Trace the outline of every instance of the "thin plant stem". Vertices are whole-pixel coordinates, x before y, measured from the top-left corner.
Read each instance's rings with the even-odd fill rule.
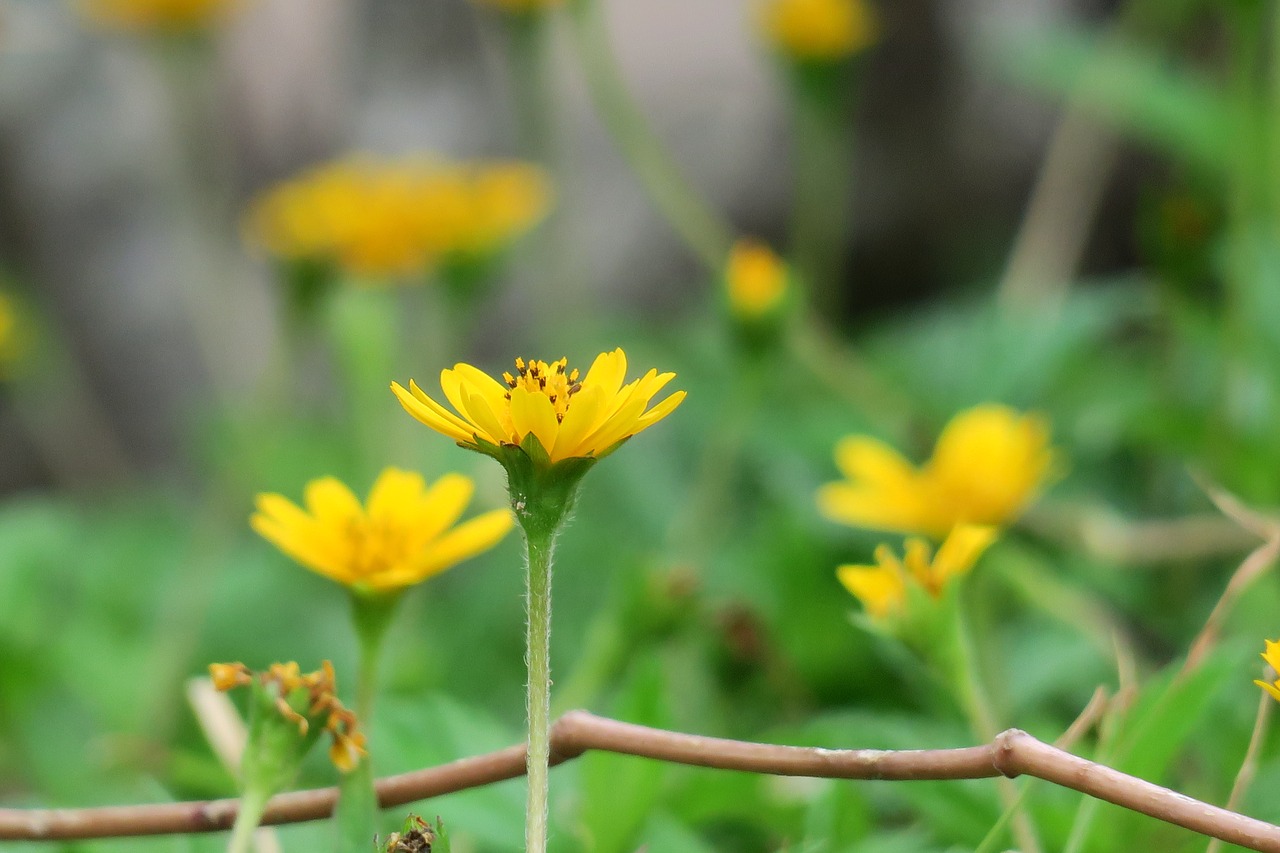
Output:
[[[663,143],[654,132],[628,90],[610,47],[607,29],[598,0],[576,0],[571,4],[570,15],[576,48],[594,106],[622,155],[659,211],[686,244],[710,270],[720,271],[732,243],[732,229],[690,186]]]
[[[268,798],[262,791],[246,791],[241,798],[239,807],[226,853],[250,853],[253,837],[264,813]]]
[[[528,676],[527,713],[528,717],[527,762],[528,791],[526,817],[526,853],[545,853],[547,846],[550,744],[550,670],[551,586],[555,531],[526,531],[527,559],[527,654]]]
[[[1264,691],[1260,696],[1259,705],[1250,739],[1241,766],[1233,783],[1226,807],[1232,810],[1238,809],[1257,772],[1259,759],[1273,706],[1274,699]],[[1212,839],[1206,849],[1206,853],[1217,853],[1223,848],[1222,840]],[[1276,674],[1268,669],[1265,678],[1274,680]]]
[[[956,681],[960,700],[975,735],[984,740],[995,738],[999,731],[997,719],[987,697],[987,691],[980,674],[977,651],[966,619],[963,605],[959,602],[955,614]],[[1021,853],[1039,853],[1042,849],[1035,828],[1026,812],[1016,807],[1020,800],[1017,786],[1010,778],[998,779],[999,796],[1005,810],[1011,812],[1012,832]]]

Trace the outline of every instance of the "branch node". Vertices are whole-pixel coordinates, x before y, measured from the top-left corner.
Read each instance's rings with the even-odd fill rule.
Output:
[[[1024,731],[1016,728],[1012,728],[999,733],[992,742],[992,764],[1001,775],[1011,779],[1020,776],[1023,771],[1018,753],[1018,743],[1025,739],[1034,739]]]

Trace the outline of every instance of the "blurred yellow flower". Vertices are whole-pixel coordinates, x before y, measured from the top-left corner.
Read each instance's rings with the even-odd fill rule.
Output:
[[[0,378],[6,374],[8,365],[16,359],[19,347],[18,342],[18,321],[16,309],[9,298],[0,292]]]
[[[345,585],[374,592],[392,591],[416,584],[494,546],[512,528],[513,520],[508,509],[490,511],[453,528],[475,490],[473,480],[460,474],[447,474],[428,487],[421,475],[388,467],[375,482],[365,508],[347,487],[332,476],[314,480],[305,489],[306,511],[279,494],[260,494],[257,500],[257,512],[250,518],[253,529],[301,565]]]
[[[1053,475],[1057,458],[1049,442],[1049,425],[1038,415],[1024,415],[1004,405],[985,404],[957,414],[941,433],[930,460],[918,469],[885,443],[865,436],[848,436],[836,445],[835,460],[847,480],[824,485],[817,494],[819,508],[830,519],[855,526],[923,534],[940,539],[957,525],[965,523],[1003,525],[1013,521]]]
[[[762,26],[766,35],[782,53],[796,60],[822,62],[839,61],[871,45],[878,38],[879,28],[875,14],[865,0],[768,0],[762,9]]]
[[[563,6],[564,0],[472,0],[476,5],[494,8],[508,13],[519,14],[528,14],[556,8]]]
[[[725,272],[725,280],[731,311],[741,319],[750,321],[760,319],[776,309],[786,296],[788,284],[788,273],[786,265],[770,247],[763,243],[749,239],[741,239],[736,242],[731,251]]]
[[[683,401],[686,392],[678,390],[650,409],[650,401],[676,374],[651,370],[641,378],[623,385],[627,367],[625,353],[620,349],[598,355],[585,377],[568,368],[566,358],[550,363],[516,358],[516,375],[503,373],[504,385],[468,363],[441,372],[441,388],[457,414],[429,398],[412,379],[408,390],[393,382],[392,388],[405,410],[419,421],[471,449],[487,452],[490,447],[523,446],[531,436],[552,464],[571,458],[601,457],[627,439],[663,419]]]
[[[183,32],[197,30],[215,23],[225,16],[240,0],[81,0],[81,7],[88,18],[99,25],[137,32]]]
[[[1270,668],[1270,675],[1280,671],[1280,641],[1266,640],[1265,649],[1261,656]],[[1280,680],[1265,681],[1261,680],[1255,680],[1255,684],[1261,687],[1279,702],[1280,700]]]
[[[907,600],[909,584],[914,584],[934,598],[938,598],[949,581],[969,571],[998,535],[995,527],[963,524],[951,531],[934,556],[926,541],[916,538],[906,540],[904,557],[900,560],[889,546],[882,544],[875,550],[875,565],[842,565],[837,570],[837,578],[848,591],[859,599],[872,617],[881,619],[901,611]]]
[[[454,163],[423,157],[381,161],[366,157],[354,157],[319,166],[266,192],[252,206],[247,219],[249,237],[282,259],[330,262],[351,275],[392,279],[420,274],[443,260],[482,257],[502,248],[542,219],[550,205],[551,189],[545,173],[535,166],[519,163]]]

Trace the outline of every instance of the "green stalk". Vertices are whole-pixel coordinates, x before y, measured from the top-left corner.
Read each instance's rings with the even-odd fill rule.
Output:
[[[987,691],[980,675],[978,654],[965,616],[963,602],[957,602],[954,614],[954,678],[958,697],[975,735],[986,743],[992,742],[1000,730],[996,715],[988,700]],[[1026,812],[1018,807],[1020,800],[1018,787],[1011,778],[999,777],[997,781],[1000,799],[1004,809],[1012,813],[1012,832],[1020,853],[1041,853],[1042,849],[1035,828]]]
[[[732,230],[691,188],[663,143],[654,132],[628,90],[610,47],[607,29],[598,0],[576,0],[571,3],[570,14],[577,51],[595,109],[630,168],[636,175],[655,206],[690,249],[714,272],[721,270],[732,243]]]
[[[528,720],[527,765],[528,791],[526,817],[526,853],[545,853],[547,845],[550,739],[550,627],[552,566],[556,529],[541,530],[525,527],[527,553],[527,606]]]
[[[793,259],[801,280],[807,285],[813,306],[824,312],[838,308],[843,250],[850,217],[849,190],[851,175],[852,125],[848,104],[850,92],[850,72],[846,67],[823,67],[794,68],[792,90],[795,188],[792,229]]]
[[[265,792],[258,790],[246,790],[241,796],[236,818],[226,853],[250,853],[253,835],[259,825],[269,797]]]

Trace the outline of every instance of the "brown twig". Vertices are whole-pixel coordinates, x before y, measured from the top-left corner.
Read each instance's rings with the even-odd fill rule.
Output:
[[[1274,701],[1268,693],[1262,691],[1251,737],[1243,760],[1233,784],[1226,807],[1234,811],[1238,808],[1255,777],[1257,772],[1265,734],[1272,710]],[[1206,853],[1217,853],[1221,848],[1222,840],[1214,838],[1206,849]],[[1264,678],[1273,682],[1277,674],[1267,666]]]
[[[577,711],[562,716],[552,729],[552,763],[564,762],[593,749],[695,766],[779,775],[872,780],[948,780],[1027,776],[1039,778],[1194,831],[1264,853],[1280,853],[1280,827],[1213,806],[1058,749],[1016,729],[1007,730],[984,746],[931,750],[834,750],[743,742],[667,731],[625,723]],[[0,840],[55,840],[203,832],[229,828],[235,818],[237,800],[230,800],[81,809],[40,810],[0,809]],[[521,776],[525,765],[524,746],[513,747],[379,780],[377,786],[381,806],[391,807]],[[338,792],[329,788],[286,793],[273,799],[263,822],[270,824],[298,822],[329,817]]]

